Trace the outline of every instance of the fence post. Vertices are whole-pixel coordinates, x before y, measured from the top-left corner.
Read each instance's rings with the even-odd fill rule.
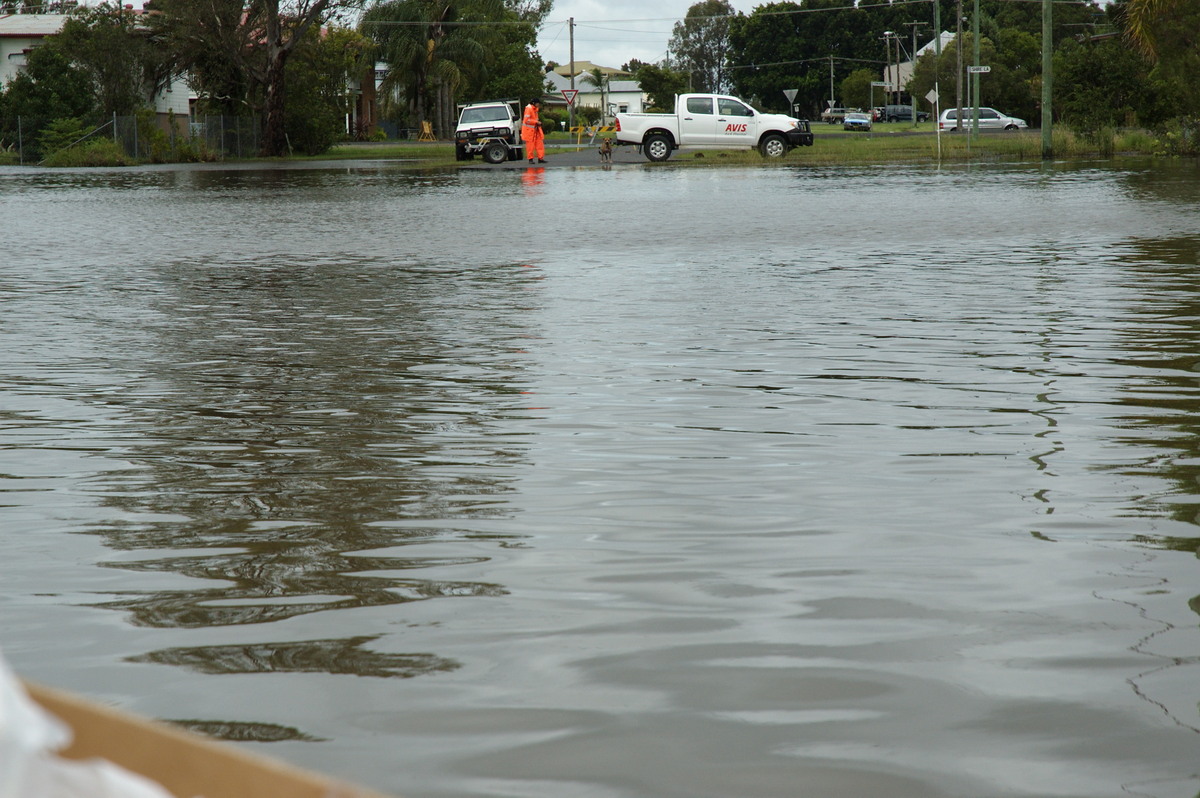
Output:
[[[17,119],[18,127],[18,147],[19,161],[20,165],[24,166],[23,153],[23,139],[21,118],[19,115]]]

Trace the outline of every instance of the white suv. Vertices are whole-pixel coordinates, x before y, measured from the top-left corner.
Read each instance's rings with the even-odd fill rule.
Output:
[[[979,129],[1010,130],[1026,129],[1028,125],[1025,121],[1019,118],[1004,115],[992,108],[979,107]],[[963,124],[959,125],[957,119],[957,109],[952,108],[943,111],[939,119],[939,128],[944,131],[957,131],[961,127],[967,129],[972,128],[975,108],[963,108]]]

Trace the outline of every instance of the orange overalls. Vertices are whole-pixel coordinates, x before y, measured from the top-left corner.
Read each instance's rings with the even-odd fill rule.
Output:
[[[544,141],[544,133],[540,122],[538,106],[531,103],[524,108],[522,135],[522,140],[525,144],[526,155],[532,162],[535,158],[543,161],[545,156]]]

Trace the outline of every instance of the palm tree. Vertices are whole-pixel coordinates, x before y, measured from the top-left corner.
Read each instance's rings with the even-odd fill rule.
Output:
[[[407,107],[409,124],[419,128],[422,122],[429,121],[440,134],[452,126],[455,93],[466,81],[471,71],[479,68],[486,60],[486,49],[477,37],[483,26],[460,25],[452,24],[464,21],[464,10],[499,18],[503,13],[503,0],[472,0],[468,3],[454,0],[383,0],[367,10],[360,25],[365,33],[379,43],[381,58],[390,65],[380,87],[381,95],[396,96],[403,93]]]
[[[595,67],[582,73],[580,78],[583,83],[591,85],[600,91],[601,98],[601,123],[604,123],[607,113],[606,94],[610,78],[599,67]]]
[[[1157,38],[1155,34],[1155,28],[1162,18],[1171,12],[1179,4],[1177,0],[1128,0],[1118,12],[1123,16],[1126,37],[1137,48],[1153,60],[1157,59],[1158,51]]]

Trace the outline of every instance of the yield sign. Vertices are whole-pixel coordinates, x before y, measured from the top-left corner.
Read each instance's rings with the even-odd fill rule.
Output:
[[[569,106],[573,104],[578,93],[578,89],[562,89],[561,92]]]

